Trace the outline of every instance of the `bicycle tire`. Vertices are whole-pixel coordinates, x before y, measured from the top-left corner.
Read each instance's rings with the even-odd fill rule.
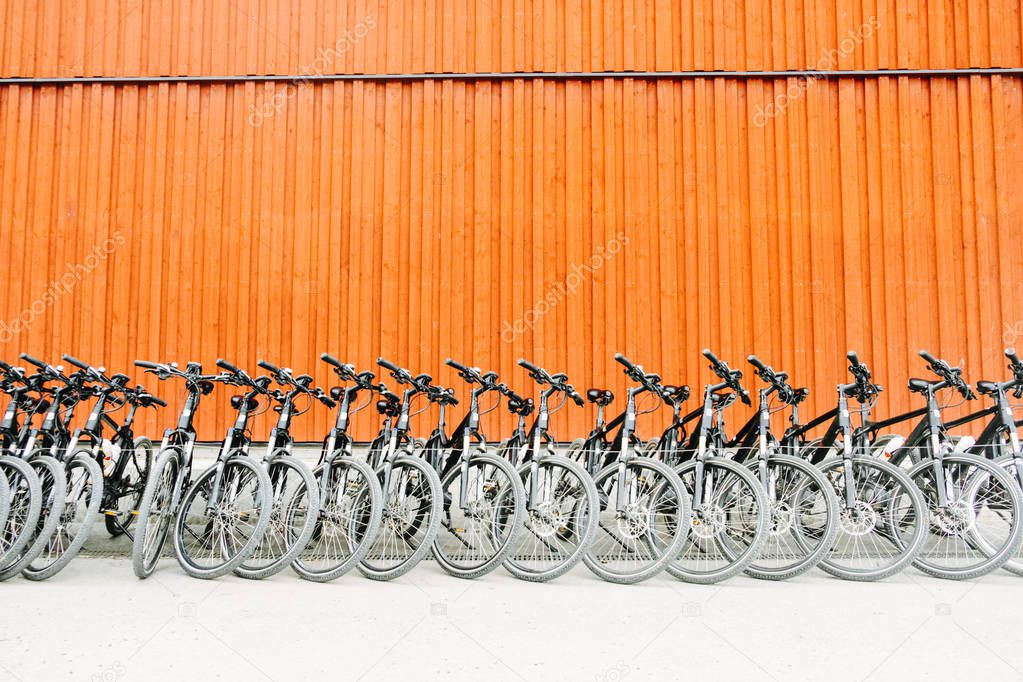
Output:
[[[382,516],[382,490],[376,474],[368,464],[347,456],[341,456],[333,460],[326,485],[326,493],[321,500],[320,517],[312,539],[305,547],[304,551],[311,554],[319,552],[315,545],[325,533],[331,538],[344,537],[343,545],[351,548],[344,556],[332,561],[326,561],[327,566],[318,569],[314,566],[313,555],[304,560],[301,552],[290,567],[302,578],[316,582],[326,582],[342,576],[361,562],[370,551],[380,527]],[[359,481],[353,484],[349,480],[346,470],[358,472]],[[324,467],[322,465],[313,470],[318,482],[322,479]],[[328,542],[324,545],[342,547],[342,541]],[[368,510],[360,508],[363,503],[368,504]],[[359,510],[349,515],[348,510]]]
[[[55,529],[60,522],[65,501],[66,485],[65,470],[61,462],[49,455],[40,455],[31,458],[28,462],[37,473],[41,489],[41,507],[39,516],[35,525],[28,529],[29,540],[19,554],[9,553],[6,564],[0,570],[0,581],[4,581],[18,574],[42,552]]]
[[[61,516],[61,522],[53,532],[42,551],[24,567],[22,574],[27,580],[40,581],[52,577],[65,568],[76,556],[88,538],[98,516],[103,495],[104,478],[102,470],[89,450],[78,450],[65,462],[66,480],[65,502]],[[81,520],[76,528],[72,525],[72,520],[80,516]]]
[[[383,581],[393,580],[407,573],[430,553],[440,525],[440,516],[443,510],[442,488],[440,479],[433,467],[420,458],[409,455],[399,455],[394,458],[390,485],[399,486],[403,478],[393,476],[394,469],[413,469],[416,475],[412,486],[421,486],[424,480],[429,489],[418,491],[427,493],[429,499],[419,499],[419,505],[414,508],[404,504],[404,500],[396,500],[389,490],[384,491],[383,514],[380,530],[375,538],[367,555],[358,565],[360,572],[367,578]],[[408,540],[408,531],[416,522],[415,531],[418,538],[412,552],[393,565],[384,566],[383,561],[388,557],[379,555],[393,547],[398,547],[398,543],[391,543],[391,536],[402,534],[402,544],[413,546]],[[377,477],[382,479],[383,471],[383,466],[377,470]],[[416,493],[417,489],[406,486],[406,492]],[[424,526],[423,514],[429,514]],[[411,477],[404,480],[411,481]]]
[[[544,455],[539,458],[538,466],[542,468],[563,468],[576,478],[582,488],[582,497],[577,499],[568,516],[559,510],[551,511],[551,504],[545,511],[548,517],[545,524],[543,519],[533,523],[535,511],[527,510],[522,533],[518,545],[504,563],[505,569],[518,579],[533,582],[548,582],[565,574],[581,561],[591,545],[598,528],[599,495],[591,477],[578,462],[559,455]],[[579,538],[575,548],[548,568],[538,569],[527,564],[528,559],[516,559],[521,553],[534,557],[539,550],[538,544],[550,549],[551,543],[547,538],[558,538],[570,533]],[[519,466],[519,471],[524,487],[529,480],[530,466],[528,462]],[[522,547],[530,537],[534,538],[531,547]],[[537,476],[538,480],[543,480],[542,474]],[[554,480],[552,475],[546,480]],[[581,527],[583,531],[573,530]],[[527,490],[527,505],[529,495]]]
[[[196,518],[206,525],[201,536],[188,527],[190,504],[202,495],[211,493],[218,466],[214,465],[197,478],[185,495],[177,512],[174,527],[174,551],[180,566],[189,576],[200,579],[213,579],[231,572],[242,563],[255,548],[271,518],[270,480],[264,467],[242,454],[234,454],[223,462],[223,474],[220,482],[219,517],[211,520],[204,503]],[[185,536],[186,532],[198,541],[201,549],[210,549],[210,565],[205,566],[198,564],[196,556],[189,551]],[[230,538],[222,531],[224,518],[233,523],[238,519],[248,523],[254,515],[255,522],[246,524],[252,529],[246,534],[243,527],[240,539],[234,536],[234,526],[228,531]],[[233,499],[240,499],[243,506],[251,503],[252,509],[231,511],[229,497],[225,492],[230,492]],[[252,492],[239,495],[240,489],[252,480],[257,485]],[[241,543],[228,546],[230,542],[241,539]],[[244,500],[244,494],[248,494],[252,502]],[[228,487],[234,487],[235,491],[228,491]]]
[[[455,526],[453,521],[447,522],[457,505],[457,491],[448,491],[448,486],[457,482],[462,485],[460,466],[456,464],[441,481],[446,508],[441,521],[441,527],[433,543],[433,555],[440,566],[452,576],[465,579],[481,577],[500,567],[513,548],[516,540],[524,529],[525,509],[525,493],[518,473],[507,460],[488,453],[478,453],[469,456],[470,477],[473,471],[482,470],[484,474],[482,488],[487,496],[486,467],[493,467],[490,482],[496,472],[500,472],[505,484],[498,483],[497,504],[491,505],[489,500],[473,500],[468,503],[472,509],[470,515],[485,514],[480,529],[466,532],[461,528],[465,523]],[[447,550],[448,545],[457,549],[460,544],[470,549],[470,559],[455,559]],[[472,558],[478,548],[485,552],[487,543],[495,550],[476,559]],[[482,512],[474,511],[484,505],[490,505]],[[456,541],[445,543],[449,539],[444,530]],[[461,520],[473,522],[471,518],[463,516]],[[491,513],[487,517],[487,508]]]
[[[162,555],[169,531],[174,521],[175,501],[180,498],[184,479],[181,469],[182,453],[175,447],[167,450],[160,455],[151,470],[145,487],[136,520],[132,548],[132,559],[133,571],[139,579],[145,579],[153,573]],[[151,528],[155,516],[158,523]]]
[[[6,566],[9,560],[17,556],[32,538],[30,529],[35,528],[38,522],[42,507],[42,493],[39,478],[34,469],[19,457],[5,455],[0,457],[0,468],[4,477],[12,491],[12,496],[9,513],[0,536],[0,566]]]
[[[1001,467],[1011,475],[1017,486],[1023,489],[1023,485],[1019,479],[1019,475],[1016,469],[1013,455],[1011,453],[1000,456],[993,460],[995,464]],[[1022,546],[1012,558],[1011,556],[1001,568],[1015,575],[1023,576],[1023,546]]]
[[[271,577],[290,566],[312,537],[320,509],[319,492],[317,481],[308,465],[283,450],[273,455],[266,463],[266,469],[271,481],[272,510],[270,522],[253,551],[233,572],[240,577],[255,580]],[[288,469],[297,476],[297,485],[293,496],[289,496],[289,492],[280,477],[288,475]],[[293,520],[301,520],[301,527],[297,533],[291,524]],[[302,506],[303,495],[305,499],[304,510]]]

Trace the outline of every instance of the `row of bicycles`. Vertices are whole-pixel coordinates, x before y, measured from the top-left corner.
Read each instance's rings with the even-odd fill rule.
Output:
[[[704,350],[717,381],[704,386],[698,405],[688,411],[689,386],[668,384],[620,354],[614,356],[631,382],[620,415],[607,416],[616,396],[607,389],[591,388],[581,395],[565,375],[519,360],[536,388],[532,396],[518,395],[496,373],[446,360],[468,388],[462,418],[450,429],[447,415],[461,404],[453,389],[380,358],[393,390],[371,372],[322,354],[338,380],[334,387],[313,386],[313,377],[260,360],[258,376],[221,359],[209,374],[199,363],[134,363],[160,381],[176,382],[184,392],[181,411],[158,445],[134,433],[136,411],[166,407],[165,401],[121,375],[65,355],[70,371],[23,354],[24,368],[0,362],[0,390],[9,397],[0,427],[0,581],[19,574],[34,581],[54,576],[78,554],[101,517],[109,535],[130,538],[133,570],[139,578],[150,577],[169,548],[186,574],[207,580],[228,574],[259,580],[289,568],[308,581],[330,581],[354,569],[374,580],[396,579],[430,556],[453,577],[476,578],[502,567],[520,579],[549,582],[581,563],[605,581],[636,584],[663,571],[686,582],[715,583],[740,573],[767,580],[788,579],[817,567],[841,579],[879,580],[911,566],[946,580],[974,578],[1000,568],[1023,575],[1023,457],[1014,410],[1023,394],[1023,363],[1010,348],[1005,380],[967,384],[961,369],[921,350],[930,378],[909,380],[908,389],[921,397],[919,409],[878,421],[872,414],[881,389],[856,353],[848,353],[850,381],[837,386],[834,408],[810,420],[799,415],[808,392],[753,355],[746,358],[759,382],[753,416],[733,433],[725,427],[729,407],[754,403],[741,372]],[[234,417],[211,467],[195,471],[195,414],[217,385],[229,386]],[[294,419],[314,408],[334,410],[334,421],[313,467],[296,455],[291,429]],[[552,414],[570,404],[582,406],[593,402],[597,420],[588,436],[564,446],[549,429]],[[504,404],[517,425],[503,442],[486,438],[480,418]],[[368,447],[357,446],[349,431],[354,415],[372,406],[381,426]],[[658,409],[671,410],[670,424],[657,438],[645,440],[637,433],[638,417]],[[271,409],[278,414],[261,456],[252,435],[252,419]],[[964,416],[944,419],[948,410],[980,394],[991,404]],[[430,434],[412,433],[412,417],[429,409],[436,420]],[[83,425],[72,426],[77,409],[89,409]],[[889,434],[893,427],[911,423],[908,436]]]

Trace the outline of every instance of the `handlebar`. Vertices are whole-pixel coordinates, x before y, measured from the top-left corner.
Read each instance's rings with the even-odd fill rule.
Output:
[[[750,405],[752,401],[747,390],[741,385],[740,381],[744,374],[739,370],[732,370],[726,363],[722,361],[711,351],[705,348],[702,352],[705,358],[711,362],[711,370],[720,378],[724,381],[725,385],[735,393],[742,401],[745,405]]]
[[[243,374],[242,370],[226,360],[218,358],[215,363],[218,367],[234,374]]]
[[[257,366],[267,370],[273,374],[284,374],[283,370],[275,365],[267,361],[261,359],[257,361]]]
[[[137,366],[150,370],[158,371],[161,367],[156,363],[148,361],[137,360],[133,363]]]
[[[67,354],[63,354],[62,357],[63,360],[83,370],[88,371],[92,368],[88,364],[74,357]]]
[[[930,369],[947,383],[949,387],[955,389],[965,400],[971,400],[977,397],[970,387],[962,377],[962,369],[958,367],[953,367],[943,360],[940,359],[925,350],[920,350],[919,354],[928,364]]]
[[[540,368],[524,359],[519,358],[518,363],[521,367],[532,373],[538,373],[541,371]]]
[[[850,363],[852,367],[858,368],[863,366],[860,360],[856,351],[850,350],[847,354],[847,358]]]
[[[19,357],[40,369],[46,370],[48,367],[48,365],[42,361],[37,359],[30,355],[26,353],[21,353]]]

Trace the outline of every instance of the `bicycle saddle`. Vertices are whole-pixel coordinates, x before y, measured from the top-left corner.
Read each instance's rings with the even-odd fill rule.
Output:
[[[917,378],[911,378],[908,383],[908,387],[911,392],[921,393],[925,393],[933,386],[944,382],[941,380],[931,381]]]
[[[340,400],[343,396],[344,390],[342,387],[337,386],[330,388],[329,394],[332,399],[336,400]]]
[[[614,395],[612,391],[605,389],[589,388],[586,393],[586,397],[589,402],[594,403],[600,406],[605,406],[610,404],[614,399]]]
[[[689,398],[690,394],[690,390],[688,386],[664,385],[663,387],[665,395],[671,402],[681,402]]]
[[[425,373],[423,373],[418,375],[414,378],[414,382],[418,384],[429,385],[432,381],[432,376]]]
[[[978,381],[976,385],[977,392],[987,395],[992,395],[998,392],[998,383],[987,381]]]
[[[121,373],[119,373],[114,375],[110,378],[112,383],[120,385],[126,384],[130,381],[130,377]]]
[[[809,393],[809,389],[804,387],[795,390],[792,399],[791,404],[796,405],[802,403],[808,397]]]
[[[399,412],[399,407],[398,403],[385,399],[381,399],[376,402],[375,407],[380,414],[392,417],[397,416]]]

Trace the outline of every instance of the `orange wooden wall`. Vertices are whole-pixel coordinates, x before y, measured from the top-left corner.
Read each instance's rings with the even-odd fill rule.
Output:
[[[626,385],[611,356],[618,349],[669,380],[701,385],[710,378],[698,350],[707,345],[736,366],[752,351],[815,390],[808,413],[828,407],[849,347],[856,348],[889,388],[879,413],[907,407],[906,376],[923,371],[914,354],[920,346],[965,362],[970,379],[1002,377],[1001,347],[1023,341],[1023,79],[976,75],[956,78],[910,77],[559,81],[555,80],[114,85],[0,86],[0,293],[0,357],[12,360],[21,349],[55,360],[62,351],[123,371],[136,358],[211,362],[220,355],[250,367],[261,357],[330,379],[317,354],[326,350],[366,368],[379,353],[450,385],[459,380],[440,363],[447,355],[497,371],[519,391],[531,388],[515,361],[521,355],[569,375],[578,387]],[[329,72],[659,69],[788,69],[812,65],[873,16],[872,32],[830,68],[1021,66],[1019,3],[1002,1],[954,3],[749,3],[595,2],[386,3],[150,1],[145,3],[88,2],[84,12],[56,3],[7,2],[0,9],[0,76],[296,73],[368,16],[376,26],[343,48]],[[228,423],[223,392],[200,417],[202,437],[218,438]],[[562,439],[585,434],[593,414],[573,407],[555,429]],[[318,439],[328,429],[328,412],[319,408],[296,424],[300,437]],[[172,419],[166,414],[145,424],[155,434]],[[374,419],[363,415],[359,436],[370,434]],[[488,435],[503,436],[507,418]]]

